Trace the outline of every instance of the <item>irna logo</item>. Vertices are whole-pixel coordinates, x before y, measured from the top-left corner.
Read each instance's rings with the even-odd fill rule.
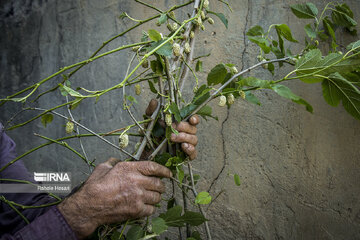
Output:
[[[70,182],[70,178],[68,173],[38,173],[34,172],[34,180],[38,182]]]

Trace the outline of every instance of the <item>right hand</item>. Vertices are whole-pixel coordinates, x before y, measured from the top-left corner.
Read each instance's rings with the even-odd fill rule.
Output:
[[[173,175],[169,169],[154,162],[147,161],[131,162],[121,162],[114,158],[110,158],[109,160],[98,165],[83,186],[75,193],[58,205],[58,208],[65,218],[79,239],[82,239],[89,235],[100,225],[110,223],[121,222],[126,220],[139,218],[151,215],[155,212],[155,205],[161,201],[161,195],[165,190],[165,184],[157,177],[164,177],[169,178]]]

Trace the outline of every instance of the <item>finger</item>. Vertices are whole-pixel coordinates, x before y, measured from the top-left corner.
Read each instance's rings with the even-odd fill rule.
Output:
[[[151,116],[153,114],[157,107],[158,103],[159,102],[155,99],[151,99],[151,101],[150,101],[148,106],[145,112],[147,116]]]
[[[160,178],[154,177],[143,176],[143,179],[141,179],[141,183],[144,188],[149,191],[155,191],[160,193],[164,193],[165,191],[165,186],[164,182],[159,179]]]
[[[143,200],[145,204],[155,205],[156,204],[160,202],[162,198],[161,199],[161,194],[157,192],[151,191],[145,191],[143,194]]]
[[[113,168],[114,165],[116,165],[116,163],[120,162],[120,160],[115,158],[109,158],[108,160],[102,163],[98,164],[94,170],[94,174],[98,175],[98,174],[102,176]]]
[[[144,206],[138,217],[140,218],[143,217],[149,216],[155,213],[156,208],[152,205],[146,204],[144,204]]]
[[[167,168],[157,163],[149,161],[141,161],[137,162],[137,170],[141,173],[146,176],[153,176],[170,178],[172,175],[171,171]]]
[[[104,164],[110,166],[108,167],[112,167],[114,166],[122,160],[115,158],[112,157],[110,158],[105,162],[104,163]]]
[[[190,155],[189,156],[190,160],[192,160],[196,159],[197,155],[197,151],[196,150]]]
[[[190,160],[194,160],[195,159],[197,155],[197,150],[196,152],[195,146],[194,146],[191,144],[186,143],[182,143],[181,146],[182,150],[189,156]]]
[[[192,125],[196,125],[200,123],[200,119],[198,115],[194,114],[196,115],[191,116],[189,120],[190,124]]]
[[[182,132],[181,132],[177,135],[173,133],[171,135],[171,141],[177,143],[188,143],[193,145],[196,146],[198,142],[198,139],[196,135],[193,135]]]
[[[181,122],[176,125],[176,130],[180,131],[178,132],[183,132],[191,134],[196,134],[197,130],[197,128],[189,123],[187,122]]]

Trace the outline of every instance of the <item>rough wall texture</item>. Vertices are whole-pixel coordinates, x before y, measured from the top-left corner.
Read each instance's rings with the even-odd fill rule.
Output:
[[[214,197],[222,192],[208,210],[215,239],[360,239],[360,183],[359,164],[360,152],[359,143],[360,123],[347,115],[343,109],[329,107],[321,97],[321,89],[319,85],[308,86],[298,82],[289,83],[295,92],[313,104],[315,112],[312,116],[303,109],[266,91],[258,95],[263,104],[259,107],[239,101],[229,110],[213,106],[220,121],[203,122],[200,127],[199,157],[194,164],[196,170],[205,177],[200,184],[200,189],[208,189]],[[0,69],[0,96],[3,97],[55,72],[59,68],[81,60],[90,55],[105,40],[133,25],[130,21],[122,22],[117,18],[124,10],[140,20],[154,12],[129,1],[103,0],[76,0],[56,1],[34,0],[15,1],[3,0],[0,4]],[[229,0],[234,10],[231,14],[224,5],[217,1],[210,1],[217,11],[226,13],[230,21],[228,31],[218,21],[199,37],[196,46],[199,55],[211,52],[213,57],[204,62],[205,74],[219,61],[235,63],[240,68],[246,68],[256,62],[257,52],[252,44],[244,38],[244,32],[256,23],[266,28],[273,23],[288,23],[293,30],[297,39],[303,39],[304,35],[301,24],[289,10],[289,5],[301,1],[267,0]],[[96,104],[89,100],[73,114],[85,124],[100,132],[123,127],[130,119],[122,113],[119,93],[115,92],[104,97]],[[89,89],[101,89],[112,85],[124,76],[130,53],[122,52],[105,58],[84,68],[75,77],[72,84],[84,86]],[[45,171],[49,170],[73,172],[76,183],[86,178],[87,169],[84,164],[59,146],[52,146],[31,155],[24,160],[30,170]],[[8,133],[16,140],[20,154],[44,141],[31,135],[35,132],[51,137],[63,136],[63,120],[57,119],[46,130],[39,121],[28,126]],[[85,141],[85,147],[91,159],[101,162],[111,156],[119,156],[117,152],[95,139]],[[110,44],[108,50],[140,38],[142,32],[136,29],[132,34]],[[38,104],[46,108],[63,101],[58,92],[41,99]],[[0,120],[4,122],[20,108],[11,103],[1,108]],[[360,10],[358,0],[346,0],[352,8],[359,22]],[[236,187],[228,174],[238,173],[243,181],[241,187]],[[143,97],[135,114],[140,117],[149,98]],[[156,1],[158,6],[163,9],[169,7],[174,1]],[[253,75],[271,79],[271,75],[254,71]],[[354,39],[339,33],[344,44]],[[27,119],[35,113],[27,113],[16,121]],[[315,1],[319,7],[324,6],[328,1]],[[73,141],[69,142],[76,147],[79,142]],[[287,70],[279,71],[280,76]],[[54,81],[46,86],[54,86]],[[201,75],[204,82],[206,74]]]

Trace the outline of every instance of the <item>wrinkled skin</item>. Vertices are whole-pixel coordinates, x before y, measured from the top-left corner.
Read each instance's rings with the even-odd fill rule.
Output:
[[[169,169],[154,162],[145,161],[131,162],[120,162],[120,160],[111,158],[105,162],[100,164],[96,167],[91,175],[79,190],[59,204],[58,208],[65,218],[79,239],[83,239],[91,234],[99,225],[110,223],[120,222],[152,215],[155,211],[154,205],[161,201],[161,195],[165,190],[164,182],[160,178],[169,178],[173,175]],[[188,155],[191,160],[196,158],[197,154],[195,147],[198,141],[196,134],[197,131],[196,126],[199,122],[199,117],[195,115],[190,118],[188,122],[173,123],[173,127],[179,131],[179,135],[172,134],[171,139],[173,142],[180,143],[183,151]],[[154,111],[158,104],[156,100],[152,100],[145,113],[150,116]]]
[[[98,165],[80,190],[64,200],[58,207],[61,212],[79,239],[82,239],[91,234],[99,225],[108,223],[121,222],[130,219],[140,218],[151,215],[156,211],[153,205],[161,202],[161,195],[165,190],[165,185],[158,177],[170,178],[173,175],[169,169],[154,162],[147,161],[137,162],[121,162],[114,158],[110,158],[109,160]]]

